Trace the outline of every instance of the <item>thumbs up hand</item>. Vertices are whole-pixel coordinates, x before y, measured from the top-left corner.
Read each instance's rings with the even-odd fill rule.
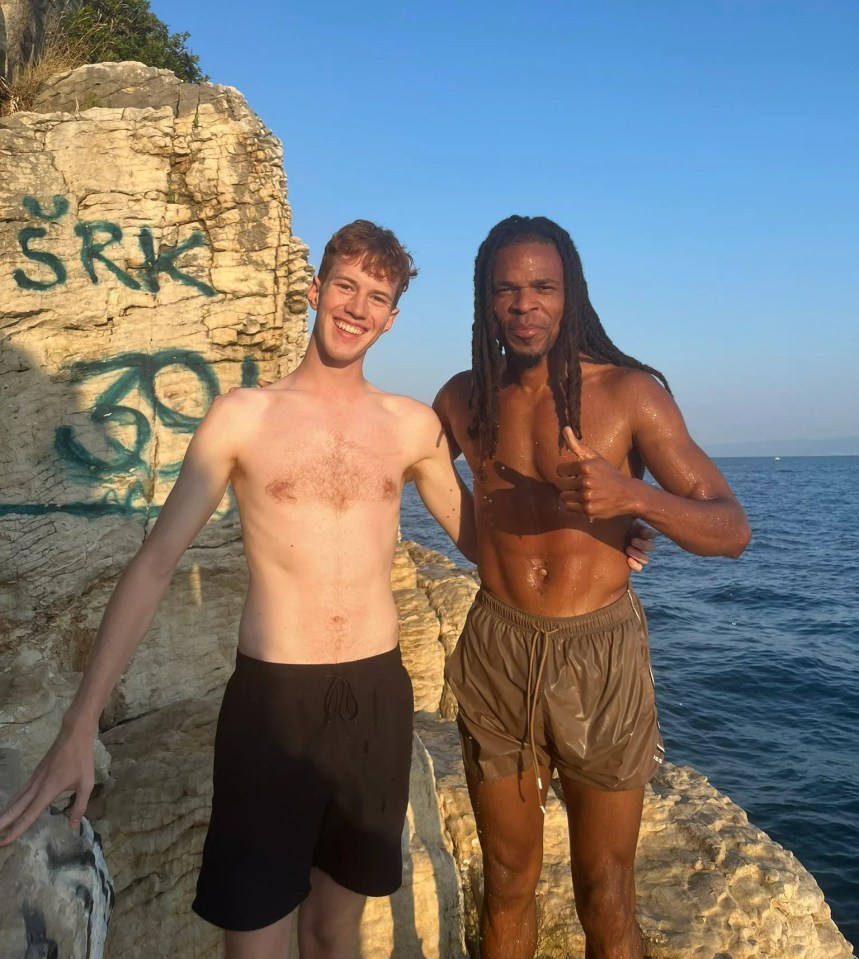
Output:
[[[576,455],[580,461],[600,458],[598,454],[576,437],[571,427],[567,426],[563,428],[562,434],[568,449]]]
[[[560,501],[567,511],[584,515],[591,523],[596,519],[607,519],[623,515],[637,515],[634,485],[637,481],[623,475],[603,457],[577,438],[570,427],[564,427],[563,432],[564,442],[577,459],[564,461],[557,467],[558,480],[556,484],[560,491]]]

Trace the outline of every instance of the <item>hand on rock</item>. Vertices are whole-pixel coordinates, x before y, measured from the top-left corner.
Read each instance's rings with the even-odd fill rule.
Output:
[[[79,827],[94,785],[94,753],[92,737],[63,731],[58,736],[27,782],[0,814],[0,847],[8,846],[27,830],[62,792],[72,791],[74,795],[68,814],[70,827],[75,829]]]

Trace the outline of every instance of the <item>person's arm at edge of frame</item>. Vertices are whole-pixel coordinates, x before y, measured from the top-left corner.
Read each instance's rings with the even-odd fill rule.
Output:
[[[679,409],[670,394],[649,375],[636,374],[636,396],[630,402],[633,444],[661,489],[637,478],[624,476],[599,455],[577,439],[568,427],[564,432],[567,444],[577,457],[577,462],[564,464],[560,469],[562,485],[567,487],[560,497],[566,508],[597,519],[625,515],[639,516],[686,551],[699,555],[739,557],[750,541],[751,531],[744,511],[718,468],[691,438]]]
[[[148,537],[122,573],[106,607],[77,692],[62,721],[58,736],[25,785],[0,813],[0,847],[7,846],[27,830],[58,795],[70,789],[76,794],[68,815],[71,828],[78,828],[94,784],[93,741],[97,734],[99,717],[111,692],[147,632],[182,554],[211,516],[226,491],[235,458],[230,446],[229,410],[224,410],[225,399],[219,397],[193,436],[178,477]]]

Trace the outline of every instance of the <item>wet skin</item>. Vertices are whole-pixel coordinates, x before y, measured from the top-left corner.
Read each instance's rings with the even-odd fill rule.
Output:
[[[696,553],[738,555],[748,540],[748,524],[720,471],[690,437],[672,397],[647,372],[580,360],[582,375],[581,421],[583,444],[563,432],[560,420],[559,359],[554,353],[563,309],[563,267],[557,251],[549,244],[529,243],[504,248],[496,255],[494,308],[509,364],[499,397],[501,425],[495,459],[482,463],[477,443],[468,434],[472,373],[461,372],[444,386],[434,403],[454,452],[463,452],[473,472],[479,543],[479,569],[483,585],[501,599],[529,613],[551,616],[577,615],[607,606],[627,589],[629,570],[623,552],[633,518],[639,515],[687,549]],[[656,490],[641,481],[645,465],[664,489]]]
[[[469,436],[472,372],[459,373],[444,386],[434,403],[454,453],[463,452],[473,472],[478,541],[478,568],[483,586],[508,604],[533,615],[565,617],[601,609],[628,589],[629,570],[623,551],[634,516],[642,518],[689,551],[706,555],[740,555],[750,536],[745,516],[718,469],[691,439],[671,395],[647,372],[592,362],[581,355],[581,440],[562,424],[561,359],[552,349],[557,344],[564,304],[564,264],[551,243],[518,243],[497,251],[493,274],[493,310],[507,365],[499,396],[500,424],[496,457],[483,463],[477,443]],[[640,959],[644,950],[635,919],[634,862],[644,788],[610,792],[594,789],[569,776],[560,777],[570,825],[571,865],[576,907],[586,935],[586,959]],[[528,772],[485,783],[469,775],[469,787],[483,853],[485,894],[481,920],[482,959],[529,959],[536,950],[535,889],[541,870],[543,821],[536,778]],[[661,486],[659,490],[641,481],[645,466]],[[544,798],[550,771],[540,770]]]

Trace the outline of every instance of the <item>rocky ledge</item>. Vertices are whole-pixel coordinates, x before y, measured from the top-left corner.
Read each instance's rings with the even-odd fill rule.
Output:
[[[46,814],[22,842],[0,853],[0,956],[12,959],[41,955],[135,959],[153,954],[206,958],[219,953],[220,934],[191,913],[190,906],[208,814],[211,754],[220,690],[198,698],[175,702],[102,732],[104,774],[89,808],[90,826],[72,834],[54,810]],[[666,764],[647,791],[636,869],[640,923],[651,959],[852,959],[852,949],[833,923],[819,886],[793,855],[748,822],[747,814],[692,769]],[[362,928],[361,959],[462,959],[475,953],[476,916],[482,888],[479,847],[465,784],[451,699],[444,689],[443,667],[477,587],[473,576],[439,555],[412,543],[399,547],[391,578],[400,614],[402,651],[416,688],[416,715],[409,814],[403,837],[405,872],[403,887],[393,898],[369,901]],[[74,677],[58,675],[31,656],[7,662],[0,678],[4,693],[0,721],[0,790],[12,792],[45,740],[45,729],[57,723]],[[539,888],[540,959],[583,956],[583,936],[575,915],[569,872],[565,807],[556,782],[547,803],[544,868]],[[115,889],[115,901],[107,943],[102,947]],[[108,879],[101,855],[102,846],[112,879]]]

